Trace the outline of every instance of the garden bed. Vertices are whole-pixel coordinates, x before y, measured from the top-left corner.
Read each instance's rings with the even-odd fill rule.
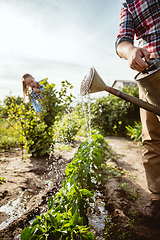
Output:
[[[49,197],[59,191],[65,178],[65,174],[64,173],[66,165],[72,160],[79,146],[80,142],[76,142],[72,150],[63,152],[57,151],[51,158],[39,158],[25,157],[26,154],[19,149],[11,152],[1,153],[1,176],[5,177],[5,181],[0,186],[0,205],[1,209],[0,214],[0,224],[1,228],[0,233],[0,239],[18,239],[23,228],[29,225],[36,215],[46,211],[47,207],[46,206]],[[101,197],[105,202],[109,217],[108,218],[107,230],[105,235],[98,235],[93,228],[92,230],[97,239],[147,239],[158,240],[160,232],[158,223],[151,223],[144,220],[142,214],[142,209],[149,199],[149,193],[147,188],[143,166],[141,162],[141,147],[138,146],[130,141],[120,138],[111,138],[107,138],[109,144],[118,155],[116,158],[107,160],[106,165],[107,167],[104,176],[106,179],[105,184],[101,189],[102,193]],[[17,202],[19,204],[19,208],[15,211]],[[95,210],[94,215],[100,214]],[[6,210],[1,208],[6,206]],[[113,222],[112,226],[109,222]],[[123,169],[125,171],[122,175]],[[8,208],[10,211],[6,212]]]

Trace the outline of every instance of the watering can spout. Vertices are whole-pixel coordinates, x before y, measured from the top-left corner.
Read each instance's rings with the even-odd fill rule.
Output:
[[[107,86],[102,79],[95,69],[94,67],[91,67],[85,76],[81,84],[80,91],[80,95],[83,96],[87,94],[94,93],[102,91],[106,91],[118,97],[134,104],[159,116],[160,116],[160,109],[155,103],[155,105],[144,101],[138,98],[134,97],[119,90],[112,87]],[[160,68],[159,70],[159,76],[160,74]],[[160,75],[159,78],[160,80]]]
[[[94,67],[91,67],[85,76],[84,79],[81,84],[80,95],[83,96],[87,94],[88,93],[94,93],[102,91],[105,91],[107,88],[107,86],[97,72]]]

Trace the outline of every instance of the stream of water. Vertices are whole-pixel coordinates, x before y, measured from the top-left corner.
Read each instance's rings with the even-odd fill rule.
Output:
[[[20,196],[19,194],[18,198],[15,198],[9,201],[7,204],[0,207],[0,212],[4,213],[6,216],[7,220],[3,221],[0,225],[0,230],[1,230],[5,228],[12,222],[17,219],[27,210],[28,210],[28,203],[33,196],[33,192],[30,192],[26,190],[22,192],[20,192]]]

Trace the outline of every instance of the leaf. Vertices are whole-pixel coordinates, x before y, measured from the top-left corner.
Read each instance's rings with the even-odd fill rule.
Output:
[[[89,172],[90,171],[89,166],[87,163],[83,163],[85,164],[82,164],[81,168],[82,168],[84,175],[87,176]]]
[[[33,227],[34,226],[40,223],[40,219],[35,219],[37,220],[34,220],[31,226]]]
[[[86,234],[87,238],[88,239],[95,240],[93,233],[91,231]]]
[[[80,192],[81,194],[86,196],[89,197],[93,196],[93,193],[90,193],[92,192],[86,189],[80,189]]]
[[[30,236],[31,238],[31,233],[32,229],[33,228],[27,227],[26,228],[22,230],[21,235],[21,240],[29,240]]]
[[[36,224],[35,226],[33,226],[31,231],[31,235],[33,235],[33,234],[37,228]]]
[[[54,218],[50,213],[48,214],[51,222],[51,225],[56,228],[57,227],[57,223],[55,215]]]
[[[94,159],[93,159],[96,166],[99,168],[101,167],[101,159],[98,157],[94,157]]]
[[[71,219],[70,222],[71,226],[75,226],[77,224],[79,215],[77,208],[75,212],[75,213]]]
[[[48,208],[49,210],[53,208],[54,202],[53,197],[50,197],[48,201]]]
[[[41,236],[34,234],[36,235],[30,236],[32,237],[28,240],[35,240],[39,238]]]
[[[70,181],[69,181],[71,185],[75,183],[78,177],[78,173],[73,173],[70,179]]]

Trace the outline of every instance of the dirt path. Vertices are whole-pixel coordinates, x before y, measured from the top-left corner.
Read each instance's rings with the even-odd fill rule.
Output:
[[[119,159],[117,160],[117,164],[127,171],[126,172],[129,178],[133,180],[133,183],[137,185],[137,188],[139,185],[140,196],[141,194],[142,198],[140,202],[143,206],[147,203],[150,198],[150,193],[148,189],[147,184],[144,167],[143,166],[141,152],[141,147],[131,141],[124,139],[126,138],[112,137],[106,137],[106,139],[111,147],[112,147],[114,151],[120,155]]]
[[[159,221],[149,221],[144,218],[142,212],[143,212],[143,208],[150,199],[150,193],[147,187],[147,185],[144,168],[142,163],[141,152],[141,147],[134,143],[123,138],[113,137],[106,137],[106,139],[115,152],[120,156],[114,161],[111,160],[111,163],[115,165],[116,167],[124,169],[126,172],[123,177],[119,181],[119,179],[112,178],[107,181],[105,185],[106,189],[106,205],[111,214],[114,221],[117,225],[119,229],[124,229],[127,222],[128,217],[134,214],[135,222],[133,227],[135,234],[131,239],[148,240],[160,240],[160,234]],[[128,199],[128,194],[121,188],[117,187],[117,184],[121,185],[127,182],[129,191],[133,191],[134,195],[138,191],[138,198],[135,200]]]
[[[60,189],[65,176],[64,172],[67,163],[69,163],[73,158],[79,146],[80,142],[77,142],[71,151],[59,152],[57,151],[53,157],[46,160],[46,158],[38,158],[22,157],[22,153],[18,150],[13,153],[1,153],[0,166],[1,171],[0,175],[6,178],[4,183],[0,185],[0,239],[4,239],[8,240],[15,239],[20,239],[16,237],[25,226],[29,225],[30,220],[36,215],[45,210],[45,206],[50,196]],[[144,169],[142,164],[141,155],[141,148],[134,143],[123,138],[113,137],[106,137],[107,142],[118,156],[114,162],[111,158],[106,164],[111,163],[119,169],[122,169],[126,171],[124,175],[120,178],[113,177],[107,180],[104,187],[105,194],[106,208],[112,216],[113,219],[116,223],[118,228],[125,231],[125,226],[130,213],[134,212],[136,223],[134,224],[135,238],[141,240],[143,239],[158,240],[160,235],[159,226],[144,221],[142,215],[142,208],[148,201],[150,197],[146,182]],[[127,182],[129,190],[133,189],[139,193],[139,198],[135,200],[129,200],[127,194],[116,184],[120,185]],[[21,208],[21,213],[17,210],[12,212],[13,208],[15,209],[14,200],[19,196],[19,210]],[[7,219],[11,220],[10,224],[3,225]],[[5,206],[9,211],[2,209]],[[25,201],[30,203],[25,205],[24,206]]]

